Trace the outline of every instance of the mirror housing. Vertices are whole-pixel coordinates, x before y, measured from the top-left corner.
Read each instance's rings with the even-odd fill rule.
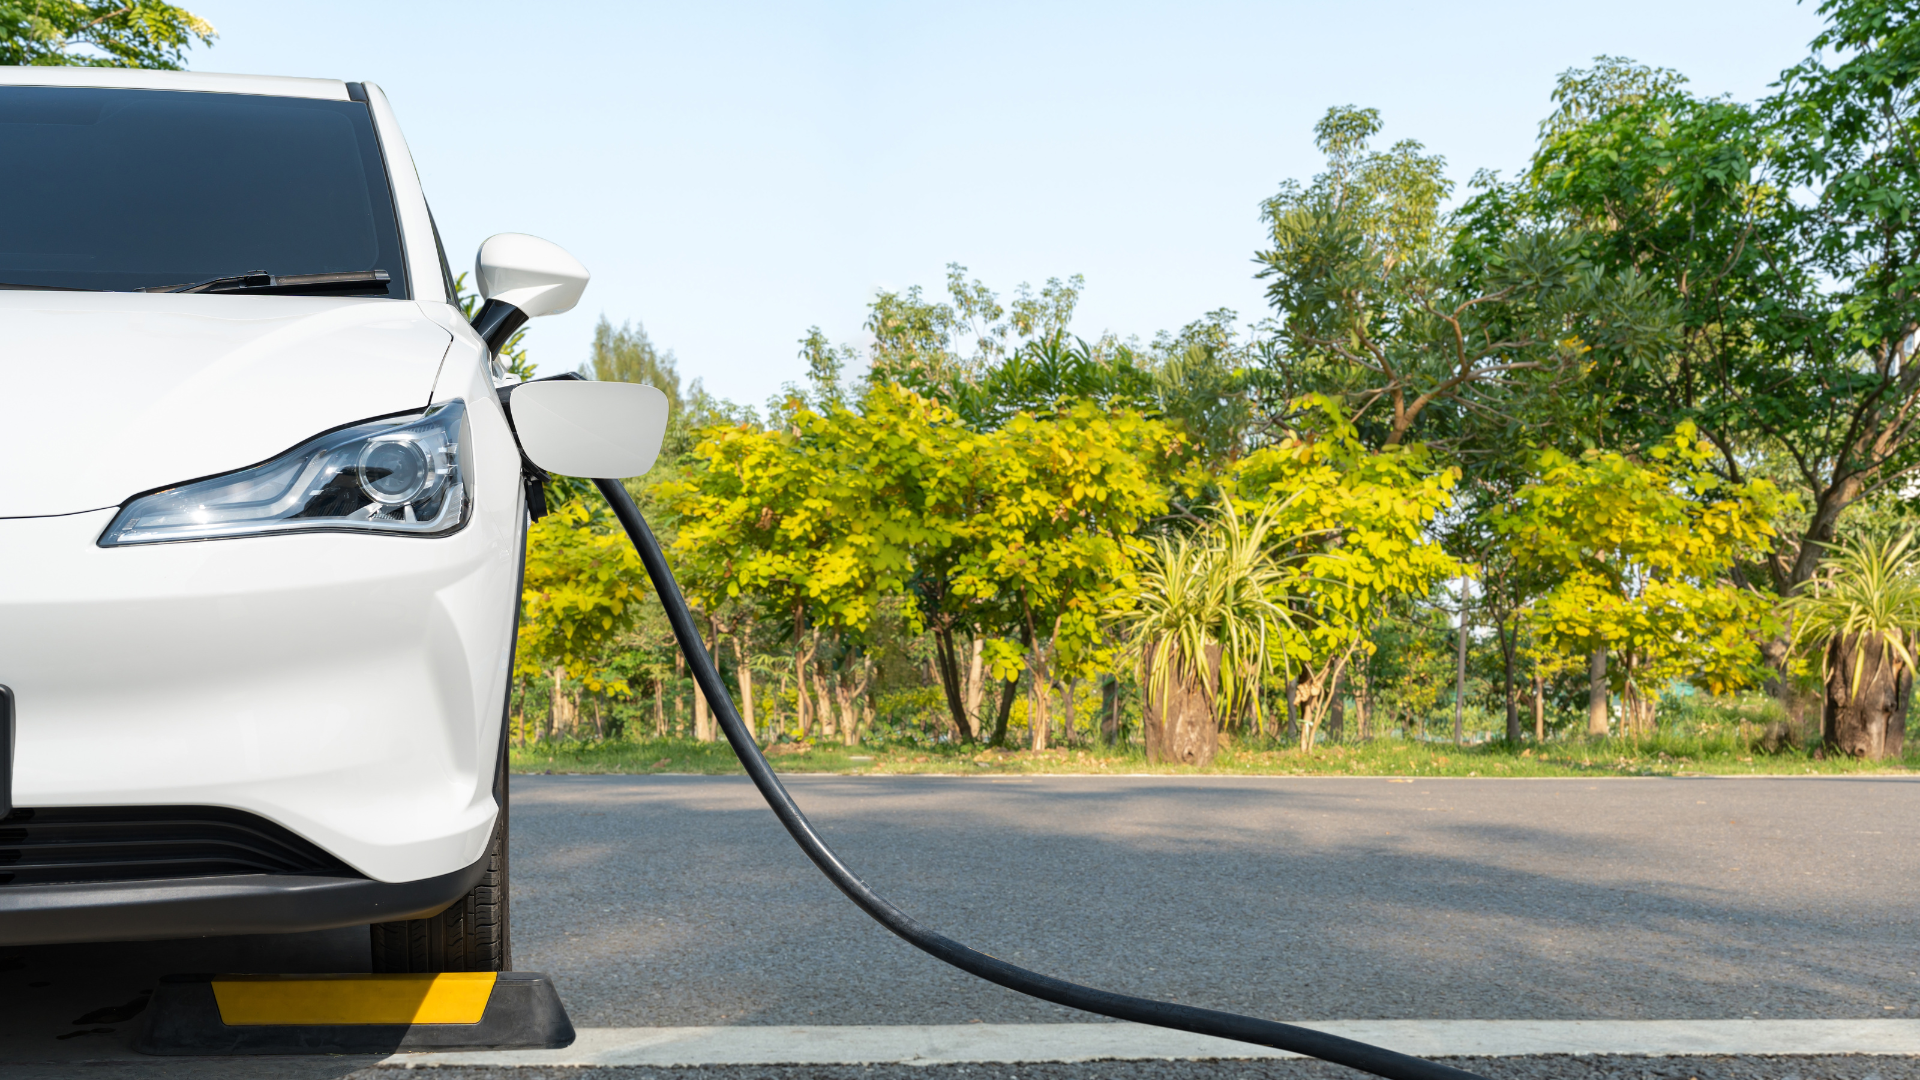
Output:
[[[619,479],[646,474],[658,456],[667,426],[669,405],[666,394],[650,385],[553,378],[514,385],[509,398],[515,430],[523,452],[534,465],[553,474],[595,479]]]
[[[569,311],[579,300],[591,276],[583,265],[558,245],[527,234],[501,233],[487,239],[476,254],[475,282],[486,303],[471,323],[495,354],[529,318]]]

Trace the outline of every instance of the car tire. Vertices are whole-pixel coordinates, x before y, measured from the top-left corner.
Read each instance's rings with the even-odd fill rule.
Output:
[[[476,887],[442,912],[427,918],[371,924],[371,971],[377,973],[424,973],[511,970],[508,839],[508,809],[504,798],[486,854],[486,867]]]

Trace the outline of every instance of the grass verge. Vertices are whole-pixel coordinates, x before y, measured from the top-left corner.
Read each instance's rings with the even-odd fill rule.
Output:
[[[1357,776],[1591,777],[1604,776],[1895,774],[1920,769],[1920,754],[1911,745],[1905,759],[1873,762],[1818,757],[1806,749],[1764,754],[1735,732],[1709,736],[1658,735],[1642,739],[1573,739],[1510,747],[1503,743],[1462,746],[1391,739],[1321,746],[1310,753],[1267,742],[1239,741],[1222,749],[1210,767],[1148,765],[1140,748],[1072,747],[1041,752],[944,745],[843,746],[836,743],[781,743],[768,752],[776,770],[787,773],[984,775],[988,774],[1346,775]],[[542,744],[513,750],[512,769],[520,773],[649,774],[728,774],[742,771],[727,744],[678,739]]]

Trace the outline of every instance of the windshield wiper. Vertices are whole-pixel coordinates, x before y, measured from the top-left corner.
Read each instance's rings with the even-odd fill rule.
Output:
[[[101,290],[54,286],[50,285],[0,282],[0,290],[34,290],[57,291],[103,291]]]
[[[390,276],[385,270],[377,270],[297,275],[271,275],[264,271],[256,271],[199,282],[141,288],[135,291],[154,293],[234,293],[264,295],[280,294],[343,293],[386,293]]]

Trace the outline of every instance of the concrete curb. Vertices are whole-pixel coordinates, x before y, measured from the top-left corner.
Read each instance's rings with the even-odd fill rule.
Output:
[[[1295,1055],[1240,1043],[1125,1023],[1023,1024],[582,1028],[574,1045],[564,1050],[403,1054],[385,1060],[415,1066],[457,1065],[528,1066],[859,1064],[929,1064],[1003,1062],[1275,1058]],[[1554,1054],[1617,1054],[1657,1056],[1869,1054],[1920,1055],[1920,1019],[1663,1021],[1404,1020],[1302,1022],[1305,1026],[1420,1056],[1516,1056]]]

